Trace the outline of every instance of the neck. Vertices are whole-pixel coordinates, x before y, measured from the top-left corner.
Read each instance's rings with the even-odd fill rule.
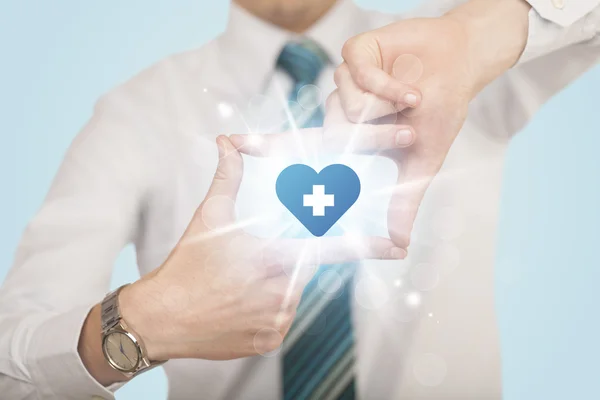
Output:
[[[257,17],[281,28],[296,33],[302,33],[306,31],[328,12],[338,0],[233,0],[240,6]]]

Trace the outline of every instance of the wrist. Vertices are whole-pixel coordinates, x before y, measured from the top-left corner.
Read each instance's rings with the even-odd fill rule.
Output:
[[[460,25],[464,31],[467,42],[467,60],[470,64],[473,78],[472,87],[473,97],[489,83],[501,75],[516,64],[524,50],[527,42],[529,27],[529,15],[530,5],[524,0],[471,0],[444,15],[443,18],[454,21]]]
[[[169,359],[169,354],[167,332],[165,328],[168,324],[168,316],[164,311],[164,307],[161,307],[159,292],[151,280],[146,280],[142,279],[131,284],[123,288],[119,294],[119,306],[122,318],[124,320],[144,346],[146,354],[151,361],[161,361]]]

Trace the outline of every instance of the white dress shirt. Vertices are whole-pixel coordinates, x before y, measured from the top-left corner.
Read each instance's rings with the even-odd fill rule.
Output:
[[[283,44],[294,35],[267,24],[233,5],[227,31],[200,49],[169,57],[103,96],[97,103],[92,118],[72,144],[40,210],[25,231],[13,266],[0,292],[0,397],[10,399],[60,399],[113,398],[112,391],[99,385],[85,369],[76,350],[80,331],[90,307],[102,300],[109,287],[114,261],[124,246],[134,242],[141,275],[159,267],[178,240],[211,183],[217,160],[215,137],[221,133],[248,133],[248,120],[256,117],[251,105],[264,93],[271,99],[286,93],[291,84],[284,75],[274,73],[275,61]],[[598,62],[600,55],[600,0],[531,0],[529,43],[519,64],[485,89],[471,105],[469,116],[442,169],[425,198],[415,226],[415,237],[408,260],[400,262],[366,262],[359,271],[353,312],[356,336],[358,396],[365,399],[497,399],[501,397],[500,356],[493,300],[494,245],[503,155],[510,137],[521,129],[545,101]],[[280,357],[258,357],[228,361],[172,360],[164,365],[171,399],[278,399],[280,395]],[[322,75],[318,85],[325,96],[333,89],[332,72],[346,38],[387,24],[401,17],[359,10],[350,1],[342,0],[306,34],[328,51],[333,63]],[[461,1],[436,1],[410,15],[437,16]],[[252,189],[243,185],[239,203],[251,204]],[[374,169],[390,176],[388,164],[375,162]]]

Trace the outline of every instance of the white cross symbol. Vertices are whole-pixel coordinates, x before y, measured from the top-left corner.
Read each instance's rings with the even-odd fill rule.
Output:
[[[308,207],[312,207],[313,216],[325,216],[325,207],[334,207],[334,194],[325,194],[325,185],[313,185],[313,194],[303,194],[303,206]]]

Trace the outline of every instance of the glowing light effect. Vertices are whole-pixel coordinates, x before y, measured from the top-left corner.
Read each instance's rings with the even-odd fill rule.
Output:
[[[217,106],[219,113],[220,114],[222,118],[229,118],[233,115],[234,111],[233,107],[230,104],[222,102],[217,105]]]
[[[261,147],[264,142],[264,140],[260,135],[256,134],[251,134],[248,138],[248,142],[247,140],[248,145],[252,147],[257,149]]]
[[[273,178],[288,165],[299,162],[319,168],[334,163],[350,164],[353,169],[363,176],[370,173],[370,166],[376,161],[377,157],[368,157],[351,155],[347,153],[327,155],[326,159],[317,151],[310,151],[305,147],[301,132],[298,127],[299,123],[296,119],[298,112],[298,106],[306,108],[311,106],[302,100],[301,104],[290,104],[284,91],[276,86],[278,109],[283,109],[286,119],[285,124],[292,135],[300,159],[289,160],[277,158],[267,158],[256,161],[248,157],[244,158],[250,162],[263,165],[251,173],[245,173],[244,179],[249,180],[255,194],[252,208],[263,210],[266,214],[271,213],[271,220],[284,219],[288,228],[299,225],[280,204],[271,202],[265,183],[274,182]],[[348,235],[348,248],[353,249],[359,257],[366,248],[360,237],[365,235],[363,227],[367,224],[373,226],[371,219],[372,213],[364,209],[371,207],[371,202],[363,202],[364,208],[357,203],[344,217],[344,222],[338,222],[343,234]],[[299,274],[307,268],[301,261],[285,270],[291,278],[282,310],[289,305],[289,298],[300,283]],[[255,146],[262,146],[263,142],[259,126],[251,126],[245,120],[247,131],[252,136],[248,145]],[[379,307],[387,301],[387,291],[385,287],[374,296],[368,295],[371,301],[364,301],[368,307]],[[273,105],[272,99],[257,99],[251,104],[262,115],[275,113],[279,110],[264,110]],[[348,134],[353,138],[358,137],[364,128],[356,124]],[[380,218],[375,221],[382,235],[386,230],[386,220]],[[264,187],[267,194],[256,195],[256,188]],[[380,196],[382,205],[377,207],[383,210],[386,196]],[[244,214],[245,220],[253,220],[253,218]],[[264,232],[269,231],[265,223],[258,223],[265,226]],[[281,228],[275,230],[281,233]],[[376,286],[386,286],[384,283]],[[347,149],[351,151],[352,145]]]
[[[420,306],[422,301],[420,293],[416,292],[412,292],[408,294],[407,295],[405,299],[407,305],[411,307],[415,308]]]
[[[199,233],[188,239],[190,243],[233,232],[246,230],[250,235],[258,236],[263,247],[275,243],[280,236],[297,237],[292,231],[305,232],[297,220],[279,203],[274,192],[276,176],[286,167],[293,163],[302,163],[319,170],[326,165],[338,163],[350,166],[367,186],[369,190],[363,190],[359,199],[336,225],[348,236],[347,249],[353,250],[359,259],[364,253],[365,245],[360,238],[366,235],[387,235],[387,204],[392,193],[415,190],[423,185],[428,179],[397,184],[395,180],[385,181],[390,174],[395,175],[395,167],[391,161],[378,157],[351,154],[358,139],[367,127],[360,124],[351,125],[347,133],[350,139],[345,151],[339,154],[324,154],[303,140],[301,126],[303,118],[311,107],[322,103],[322,94],[317,87],[304,87],[305,96],[299,96],[298,103],[289,103],[287,90],[275,86],[276,97],[254,97],[242,113],[235,105],[222,102],[217,104],[217,111],[222,118],[238,117],[244,124],[246,131],[250,136],[246,145],[261,149],[265,142],[262,135],[286,130],[292,134],[296,158],[277,157],[257,158],[244,156],[244,177],[235,209],[237,213],[233,222],[224,226],[216,226],[209,209],[217,204],[218,200],[231,201],[226,199],[216,199],[206,209],[202,216],[211,231]],[[359,304],[372,309],[391,303],[390,296],[397,298],[410,315],[418,315],[418,309],[422,301],[420,292],[416,291],[405,294],[393,289],[405,287],[405,278],[393,280],[393,284],[370,277],[363,278],[357,284],[355,295]],[[298,259],[283,268],[290,278],[284,302],[281,307],[281,314],[288,306],[293,294],[305,284],[304,274],[311,275],[319,264],[319,260],[310,260],[313,264],[308,268],[305,258],[309,249],[303,249]],[[440,215],[434,229],[445,239],[456,237],[462,233],[460,220],[458,226],[450,227],[446,217],[457,217],[446,211],[446,215]],[[453,265],[457,264],[455,252],[450,247],[439,249],[438,260],[449,254]],[[438,174],[437,180],[444,179],[462,171]],[[365,116],[375,103],[373,98],[364,110]],[[425,288],[429,284],[418,284],[417,289]],[[233,241],[229,248],[238,246]],[[483,166],[466,166],[470,168],[480,168]],[[417,76],[411,68],[411,76]],[[339,229],[332,234],[340,235]],[[416,280],[413,275],[409,279]]]

